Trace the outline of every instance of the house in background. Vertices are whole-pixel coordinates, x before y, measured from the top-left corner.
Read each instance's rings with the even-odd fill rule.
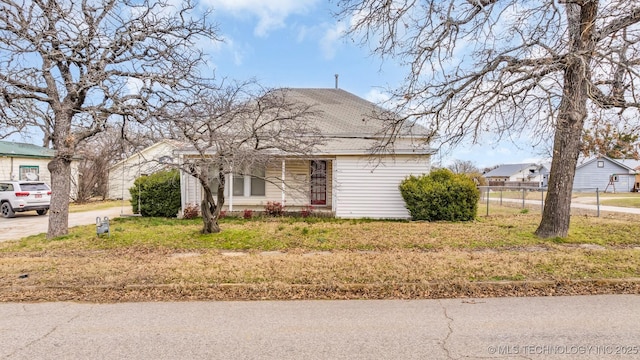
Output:
[[[316,151],[307,158],[293,157],[281,154],[257,176],[230,174],[226,180],[226,199],[224,208],[232,211],[248,208],[262,211],[268,201],[278,201],[290,210],[310,205],[319,211],[331,212],[342,218],[410,218],[398,187],[401,181],[410,175],[422,175],[430,172],[432,149],[423,144],[418,144],[409,136],[396,138],[394,154],[383,154],[372,161],[370,150],[378,141],[382,123],[370,116],[376,108],[374,104],[343,90],[337,89],[287,89],[287,96],[314,106],[315,110],[321,113],[315,125],[323,136],[324,144],[317,146]],[[182,171],[181,176],[182,208],[200,204],[203,195],[199,181]],[[180,149],[175,152],[183,159],[196,154],[188,149]]]
[[[584,190],[595,191],[596,187],[599,191],[614,192],[624,192],[637,191],[640,186],[640,179],[638,176],[638,169],[640,169],[640,161],[632,160],[618,160],[603,156],[592,158],[587,160],[576,168],[576,170],[573,187],[574,190]]]
[[[108,178],[108,199],[118,199],[130,200],[131,196],[129,189],[134,186],[134,182],[138,177],[152,174],[156,172],[167,168],[176,161],[173,151],[181,146],[181,143],[175,140],[165,139],[140,151],[129,157],[122,160],[110,167]]]
[[[507,164],[501,165],[483,175],[490,186],[511,186],[534,187],[546,187],[548,184],[548,180],[549,170],[547,166],[533,163],[526,163],[524,164]]]
[[[31,144],[7,141],[0,141],[0,180],[31,180],[44,181],[51,186],[51,175],[48,169],[48,164],[55,155],[55,151],[51,149]],[[71,161],[71,188],[70,199],[73,199],[77,193],[78,185],[78,158]]]

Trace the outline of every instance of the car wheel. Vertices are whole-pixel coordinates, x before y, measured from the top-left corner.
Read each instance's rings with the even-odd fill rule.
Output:
[[[37,214],[40,215],[46,215],[48,211],[48,209],[44,209],[42,210],[36,210]]]
[[[15,215],[15,213],[12,208],[10,204],[11,203],[5,202],[0,205],[0,211],[3,217],[8,218],[13,218]]]

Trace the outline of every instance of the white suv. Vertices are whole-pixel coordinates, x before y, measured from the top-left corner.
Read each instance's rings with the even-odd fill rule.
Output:
[[[22,212],[35,210],[38,215],[45,215],[48,211],[50,206],[51,190],[49,186],[45,183],[40,181],[0,181],[0,212],[3,217],[7,218],[11,218],[15,216],[15,212]]]

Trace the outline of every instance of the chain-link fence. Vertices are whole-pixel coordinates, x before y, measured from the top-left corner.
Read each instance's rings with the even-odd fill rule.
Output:
[[[523,209],[537,209],[542,210],[544,206],[547,189],[546,187],[523,187],[501,186],[480,186],[480,203],[479,214],[485,213],[488,216],[491,212],[491,208],[499,206],[516,207]],[[600,197],[601,191],[597,188],[583,188],[577,189],[573,188],[573,194],[579,194],[580,197],[587,200],[581,209],[594,211],[599,218],[600,215]]]

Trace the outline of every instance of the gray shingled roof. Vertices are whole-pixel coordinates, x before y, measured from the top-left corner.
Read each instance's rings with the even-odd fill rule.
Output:
[[[355,135],[375,135],[381,128],[381,122],[371,118],[371,114],[377,109],[374,104],[341,89],[287,89],[287,95],[299,101],[312,105],[315,110],[321,112],[321,119],[315,124],[325,136],[338,135],[342,136]]]
[[[333,137],[361,136],[366,135],[370,136],[379,135],[383,127],[383,122],[372,117],[375,112],[383,112],[384,110],[373,103],[341,89],[321,88],[287,88],[287,93],[292,99],[312,105],[314,109],[321,112],[321,118],[317,121],[316,125],[324,136]],[[424,131],[423,127],[416,125],[414,131]]]
[[[635,170],[639,170],[640,168],[640,160],[626,159],[613,159],[615,160],[622,164],[631,168]]]
[[[509,177],[523,170],[524,169],[537,164],[529,163],[524,164],[507,164],[501,165],[497,168],[488,172],[488,173],[484,174],[484,177]]]
[[[381,138],[384,122],[373,117],[374,112],[383,112],[384,110],[373,103],[341,89],[325,88],[285,88],[286,96],[296,101],[311,105],[313,110],[319,113],[314,125],[325,139],[324,144],[317,146],[317,154],[365,154],[376,145],[377,141]],[[410,136],[406,133],[405,136],[398,137],[394,144],[394,153],[434,153],[421,139],[419,135]],[[410,130],[412,134],[426,133],[425,128],[417,125]],[[194,149],[190,145],[177,150],[182,153],[188,153]]]
[[[25,143],[5,141],[0,141],[0,156],[18,157],[39,158],[52,158],[55,154],[54,150],[43,147]]]

